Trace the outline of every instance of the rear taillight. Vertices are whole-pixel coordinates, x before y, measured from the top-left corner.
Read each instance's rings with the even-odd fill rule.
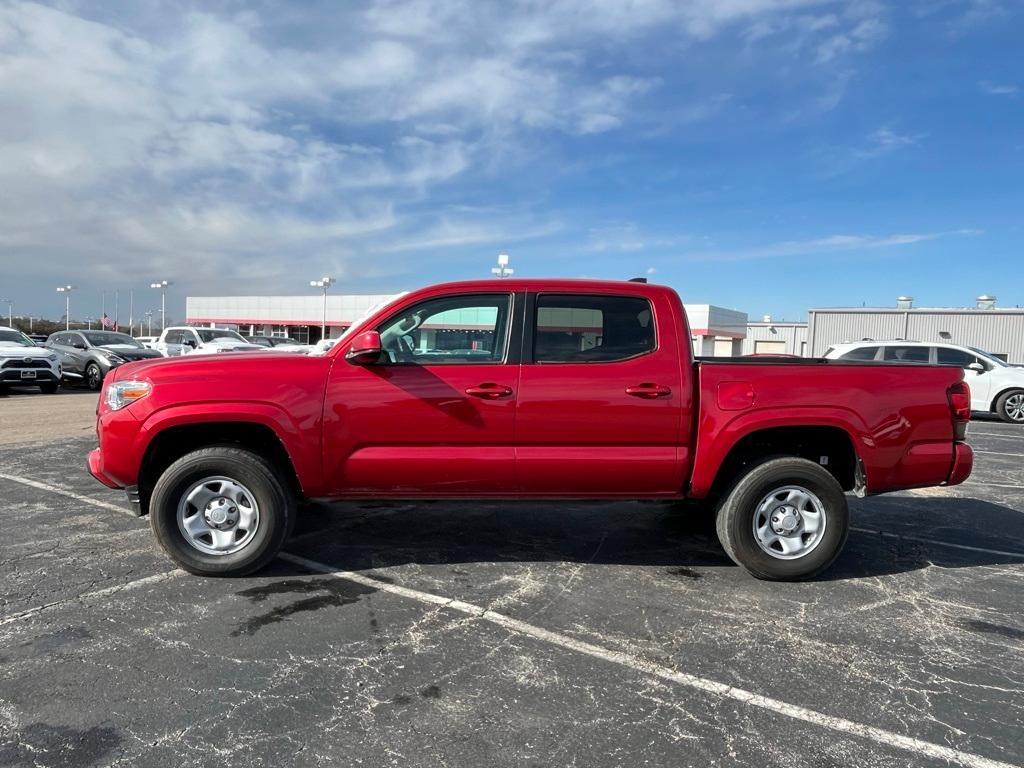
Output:
[[[970,392],[968,384],[962,381],[950,386],[947,391],[947,395],[953,421],[955,440],[965,440],[967,425],[971,417]]]

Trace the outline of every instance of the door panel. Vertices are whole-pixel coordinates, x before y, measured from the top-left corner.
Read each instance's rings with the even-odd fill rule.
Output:
[[[471,294],[461,301],[420,311],[417,304],[402,308],[379,326],[385,351],[378,365],[354,365],[338,354],[331,370],[326,391],[324,421],[325,468],[334,495],[417,496],[473,496],[510,494],[516,490],[513,436],[519,362],[506,362],[510,296],[475,298]]]
[[[517,475],[526,492],[538,495],[675,495],[681,492],[688,451],[681,425],[690,415],[689,383],[682,380],[677,336],[669,302],[665,295],[652,296],[654,348],[645,350],[642,328],[635,327],[634,311],[624,306],[606,305],[600,297],[540,297],[535,312],[534,347],[547,352],[534,355],[549,362],[524,363],[520,377],[516,423]],[[636,356],[615,360],[617,348]]]

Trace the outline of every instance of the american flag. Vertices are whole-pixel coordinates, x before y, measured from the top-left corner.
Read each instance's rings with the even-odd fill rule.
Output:
[[[105,314],[104,314],[102,318],[102,328],[113,329],[115,326],[115,322]]]

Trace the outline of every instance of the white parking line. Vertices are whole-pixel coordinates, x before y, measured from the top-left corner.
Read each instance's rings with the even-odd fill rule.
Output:
[[[1024,433],[1018,436],[1016,435],[1011,435],[995,433],[990,433],[968,432],[967,436],[968,438],[975,437],[991,437],[1003,439],[1007,439],[1020,440],[1024,437]]]
[[[37,489],[61,495],[99,507],[136,517],[132,512],[124,507],[99,500],[56,486],[22,477],[0,473],[0,479],[18,483]]]
[[[930,544],[945,547],[1009,557],[1020,558],[1024,563],[1024,552],[1006,551],[974,546],[958,544],[928,538],[911,536],[884,531],[851,526],[850,531],[869,534]]]
[[[684,672],[652,662],[632,654],[607,648],[560,633],[545,629],[474,604],[382,581],[354,572],[335,569],[329,565],[287,553],[281,553],[280,558],[313,571],[330,575],[421,602],[449,608],[535,639],[693,689],[732,700],[814,725],[921,755],[974,768],[1020,768],[1011,764],[925,741],[884,729],[829,715],[723,683]]]
[[[58,600],[4,617],[0,619],[1,626],[27,618],[47,610],[75,602],[85,602],[93,599],[105,597],[125,591],[129,591],[148,584],[164,581],[182,575],[185,571],[175,569],[128,582]]]
[[[992,455],[1008,457],[1020,457],[1024,458],[1024,454],[1020,453],[1008,453],[991,451],[981,450],[973,450],[974,455],[975,454]]]

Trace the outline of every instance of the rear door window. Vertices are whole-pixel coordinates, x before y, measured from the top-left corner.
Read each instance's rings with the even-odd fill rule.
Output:
[[[534,361],[545,363],[566,363],[613,362],[627,359],[651,352],[657,347],[653,314],[650,303],[644,298],[606,295],[541,295],[537,298],[534,332]]]
[[[839,359],[846,360],[859,360],[864,361],[875,360],[879,347],[875,346],[869,346],[867,347],[860,347],[849,351],[839,356]]]
[[[930,354],[930,348],[923,346],[894,346],[886,346],[884,349],[883,359],[887,361],[911,363],[929,363]]]

